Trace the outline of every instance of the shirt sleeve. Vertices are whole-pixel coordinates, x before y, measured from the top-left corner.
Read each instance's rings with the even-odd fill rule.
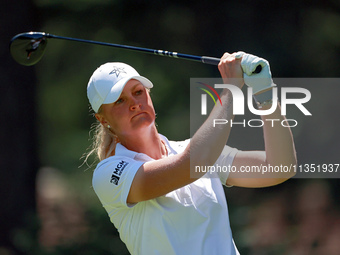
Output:
[[[219,177],[223,185],[227,186],[226,183],[228,177],[231,169],[232,169],[232,164],[235,156],[238,151],[237,149],[233,148],[230,147],[226,145],[222,151],[221,155],[219,157],[215,163],[215,165],[214,163],[215,169],[222,169],[219,171],[217,171]]]
[[[102,204],[107,210],[109,206],[110,207],[119,207],[117,206],[130,207],[127,203],[127,199],[130,189],[131,185],[136,173],[141,166],[146,162],[141,161],[137,161],[130,158],[124,157],[117,158],[115,157],[111,157],[99,163],[93,174],[92,184],[95,192]]]

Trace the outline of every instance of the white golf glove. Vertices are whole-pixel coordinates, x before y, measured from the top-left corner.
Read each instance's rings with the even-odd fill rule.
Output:
[[[273,82],[269,64],[270,63],[266,60],[253,55],[242,52],[238,52],[235,57],[238,58],[242,57],[241,64],[244,74],[244,81],[246,85],[253,88],[253,94],[256,94],[260,92],[276,86]],[[258,73],[253,73],[260,64],[263,69]]]

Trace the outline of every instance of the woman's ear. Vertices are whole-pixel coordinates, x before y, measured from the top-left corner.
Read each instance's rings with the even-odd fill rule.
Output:
[[[103,126],[106,126],[108,122],[105,120],[104,116],[100,115],[102,114],[97,113],[96,112],[95,117]]]

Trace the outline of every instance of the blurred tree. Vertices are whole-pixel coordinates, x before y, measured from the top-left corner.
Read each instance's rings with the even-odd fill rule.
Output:
[[[9,53],[8,46],[11,37],[18,33],[28,30],[32,30],[36,28],[38,17],[33,4],[31,0],[19,0],[15,1],[7,0],[1,0],[0,16],[1,22],[0,32],[1,38],[1,50],[0,74],[1,80],[0,103],[2,122],[0,128],[0,167],[1,171],[0,186],[0,202],[1,206],[0,229],[0,254],[28,254],[35,240],[37,226],[35,218],[36,205],[35,198],[35,178],[38,167],[38,162],[36,150],[36,132],[35,89],[36,77],[34,68],[21,66],[13,61]]]

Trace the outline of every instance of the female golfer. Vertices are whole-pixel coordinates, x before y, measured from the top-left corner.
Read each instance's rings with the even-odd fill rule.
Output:
[[[100,161],[93,174],[93,188],[131,254],[142,255],[161,254],[230,255],[239,254],[233,240],[230,226],[226,199],[222,185],[246,187],[264,187],[278,184],[293,176],[290,172],[282,174],[272,173],[247,173],[240,171],[243,166],[288,166],[296,164],[294,144],[290,129],[281,125],[272,126],[272,122],[265,119],[286,120],[281,116],[279,106],[271,115],[262,115],[265,147],[265,151],[242,151],[225,146],[231,129],[229,125],[212,126],[212,119],[233,119],[232,95],[228,89],[224,89],[220,95],[223,104],[216,104],[206,121],[190,140],[175,142],[158,133],[155,124],[155,111],[148,91],[154,85],[146,78],[141,76],[131,66],[121,63],[106,63],[98,68],[93,74],[88,84],[87,91],[89,100],[99,124],[94,150],[97,154]],[[256,91],[255,97],[260,108],[266,110],[271,108],[271,90],[273,86],[268,62],[255,56],[241,52],[232,54],[225,53],[222,58],[218,67],[224,82],[241,88],[245,83]],[[229,172],[206,172],[191,174],[195,166],[211,166],[215,164],[222,166],[233,166],[237,171]],[[259,76],[265,77],[262,85],[253,77],[251,72],[259,62],[263,68]]]

